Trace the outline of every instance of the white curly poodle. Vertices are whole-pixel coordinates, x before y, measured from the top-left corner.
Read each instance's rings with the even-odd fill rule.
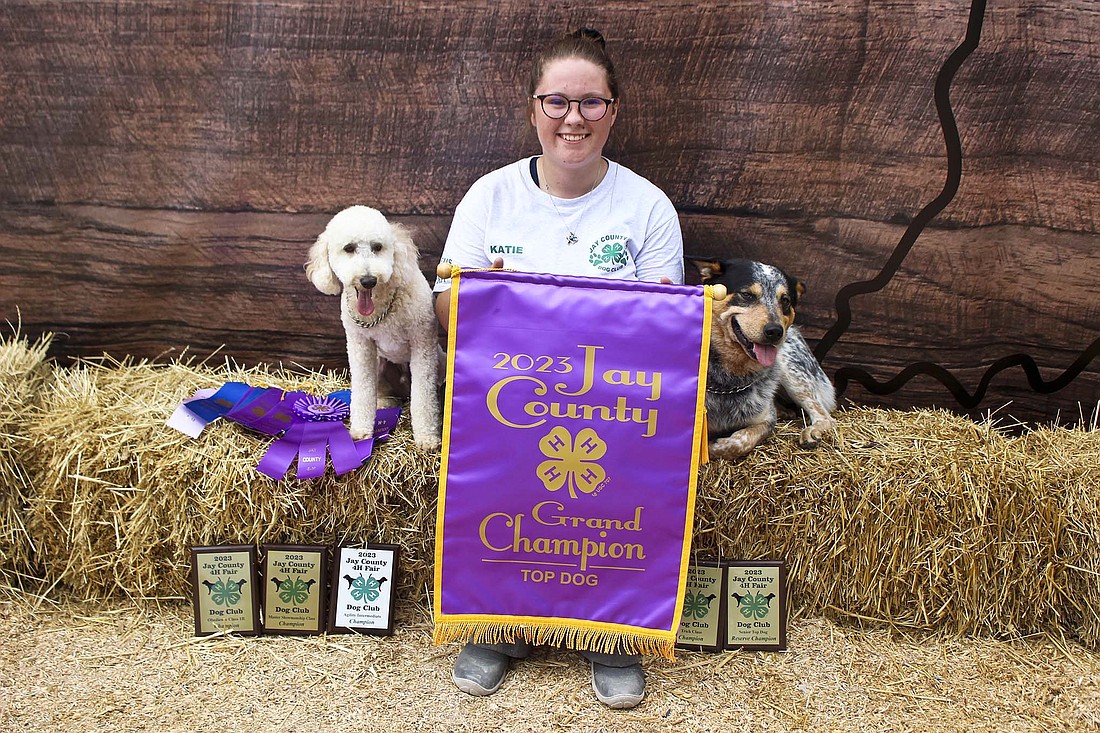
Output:
[[[419,254],[406,228],[388,221],[378,210],[357,204],[336,214],[312,246],[305,267],[308,278],[322,293],[341,296],[341,319],[345,329],[351,379],[351,436],[357,440],[372,436],[384,362],[410,365],[410,408],[414,440],[419,447],[429,449],[440,446],[441,421],[437,395],[441,351],[437,339],[437,321],[433,310],[431,290],[417,263]]]

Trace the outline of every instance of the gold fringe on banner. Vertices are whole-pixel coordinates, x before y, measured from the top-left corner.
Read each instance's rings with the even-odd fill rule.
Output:
[[[520,623],[510,621],[466,620],[436,620],[432,643],[437,644],[459,641],[485,644],[512,643],[522,640],[537,646],[547,645],[610,654],[637,654],[657,656],[674,661],[675,632],[635,630],[627,631],[576,625],[592,622],[574,621],[568,626],[545,619],[532,618]]]

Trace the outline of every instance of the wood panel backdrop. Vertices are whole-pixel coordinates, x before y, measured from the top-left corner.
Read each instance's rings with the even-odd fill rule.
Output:
[[[31,334],[55,332],[54,356],[224,354],[245,363],[280,362],[338,369],[347,365],[335,301],[313,290],[301,270],[307,248],[334,212],[354,202],[372,205],[413,228],[426,274],[434,268],[455,206],[473,179],[537,148],[523,121],[523,83],[534,52],[562,32],[584,24],[603,30],[620,70],[625,94],[608,153],[664,188],[680,212],[689,254],[750,257],[778,264],[808,283],[799,318],[831,377],[856,402],[896,407],[936,405],[976,415],[991,411],[1032,421],[1072,421],[1093,409],[1100,394],[1100,185],[1100,3],[1090,0],[867,2],[851,0],[783,1],[544,3],[516,0],[247,2],[243,0],[38,0],[0,5],[0,315]]]

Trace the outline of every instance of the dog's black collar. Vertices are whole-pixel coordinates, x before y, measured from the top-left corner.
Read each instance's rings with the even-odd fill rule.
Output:
[[[399,290],[395,289],[392,294],[382,313],[376,317],[370,320],[366,320],[358,316],[355,311],[353,306],[349,304],[349,314],[353,322],[357,325],[363,328],[368,328],[376,326],[384,321],[391,311]],[[351,290],[345,292],[351,293]]]

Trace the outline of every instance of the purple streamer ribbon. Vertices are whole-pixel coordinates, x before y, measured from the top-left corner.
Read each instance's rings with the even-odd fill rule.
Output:
[[[277,436],[257,465],[258,471],[276,480],[284,478],[297,457],[296,479],[308,479],[323,476],[330,458],[335,474],[342,475],[357,469],[371,456],[375,442],[389,437],[400,418],[400,407],[377,410],[373,438],[356,441],[352,439],[344,422],[350,410],[350,390],[341,390],[320,398],[299,391],[287,392],[277,388],[252,387],[238,382],[229,382],[209,397],[186,400],[179,408],[188,411],[201,428],[222,416],[261,434]],[[169,420],[169,426],[182,429],[174,420]]]

